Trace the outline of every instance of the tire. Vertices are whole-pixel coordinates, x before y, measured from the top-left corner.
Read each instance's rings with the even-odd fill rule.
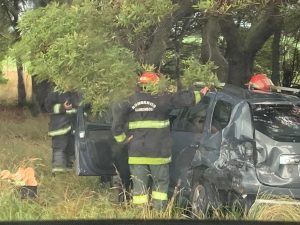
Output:
[[[206,190],[207,191],[203,185],[197,182],[193,187],[192,190],[191,207],[192,217],[194,218],[200,215],[206,214],[208,207],[208,198],[206,194]]]
[[[218,193],[216,190],[213,185],[212,185],[206,181],[201,181],[200,183],[199,181],[194,184],[192,189],[191,206],[192,218],[197,218],[204,215],[211,218],[214,208],[217,208],[220,202],[218,200]]]

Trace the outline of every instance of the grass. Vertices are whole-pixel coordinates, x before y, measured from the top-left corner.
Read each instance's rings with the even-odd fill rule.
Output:
[[[16,172],[18,167],[22,165],[31,166],[35,169],[38,182],[38,197],[35,199],[21,199],[18,192],[18,188],[6,180],[0,180],[0,206],[1,210],[0,215],[0,220],[26,220],[71,219],[124,219],[133,218],[137,219],[154,218],[170,218],[171,216],[177,218],[184,218],[180,213],[170,213],[173,215],[162,215],[149,210],[148,208],[133,208],[129,205],[123,204],[115,204],[109,201],[112,190],[100,186],[98,177],[80,177],[71,172],[67,174],[58,175],[54,177],[51,173],[51,141],[47,134],[47,129],[48,119],[47,115],[42,115],[37,118],[31,117],[29,112],[2,107],[0,110],[0,140],[1,144],[0,151],[0,171],[5,170]]]
[[[51,220],[88,219],[189,219],[183,215],[183,210],[176,208],[171,201],[166,212],[162,213],[158,213],[146,207],[133,207],[128,204],[115,204],[109,201],[113,191],[100,185],[97,177],[80,177],[72,173],[58,175],[54,177],[51,173],[51,141],[47,134],[47,129],[48,119],[47,115],[42,115],[36,118],[31,117],[30,114],[25,111],[7,107],[6,108],[0,107],[0,144],[0,171],[5,170],[15,172],[20,165],[31,166],[35,169],[38,182],[38,197],[33,199],[21,199],[18,187],[6,180],[0,180],[0,221]],[[300,221],[300,210],[299,206],[290,205],[254,204],[250,211],[248,216],[242,216],[240,212],[215,209],[212,218],[218,220],[267,220]],[[205,219],[205,215],[199,215],[199,219]]]

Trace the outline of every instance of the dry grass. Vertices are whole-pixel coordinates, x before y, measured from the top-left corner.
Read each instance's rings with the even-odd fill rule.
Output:
[[[125,204],[115,204],[109,201],[113,191],[100,185],[97,177],[80,177],[71,172],[67,174],[63,174],[55,176],[51,175],[51,141],[47,134],[47,129],[48,119],[47,115],[42,115],[36,118],[31,117],[27,111],[18,110],[15,108],[5,108],[1,107],[0,110],[0,171],[5,170],[16,172],[18,167],[22,165],[31,166],[35,169],[38,183],[38,197],[30,201],[25,201],[20,199],[16,186],[6,180],[0,180],[0,203],[1,209],[0,216],[0,220],[24,220],[59,219],[126,219],[130,218],[137,219],[170,218],[184,218],[179,210],[172,211],[170,208],[167,214],[162,214],[155,212],[147,207],[137,208],[133,208],[129,205]]]
[[[133,207],[128,204],[113,204],[110,200],[113,191],[100,185],[98,181],[98,177],[78,177],[73,173],[63,174],[56,176],[52,176],[51,171],[51,141],[47,134],[47,127],[48,119],[47,115],[42,115],[36,118],[31,117],[27,111],[19,110],[15,108],[0,108],[0,170],[9,170],[14,173],[20,165],[32,166],[36,172],[36,177],[38,181],[38,198],[30,200],[21,200],[17,188],[14,184],[0,179],[0,221],[5,220],[45,220],[49,219],[53,220],[62,219],[187,219],[183,214],[183,209],[177,209],[173,200],[165,212],[159,213],[146,207]],[[269,220],[292,221],[300,221],[300,210],[299,206],[289,205],[255,204],[251,208],[248,217],[243,217],[238,212],[215,209],[213,213],[212,219],[221,220],[234,220],[238,219],[253,220]],[[205,215],[200,215],[198,219],[205,219]]]
[[[248,216],[248,219],[251,219],[267,221],[300,221],[300,208],[299,201],[298,201],[287,196],[282,196],[278,197],[274,196],[261,196],[260,199],[265,200],[276,200],[278,201],[273,201],[273,203],[267,202],[269,203],[262,203],[257,200],[250,209]]]

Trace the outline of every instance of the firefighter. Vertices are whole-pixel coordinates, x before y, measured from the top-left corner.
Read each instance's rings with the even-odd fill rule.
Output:
[[[259,90],[267,92],[271,91],[272,86],[274,86],[273,82],[268,78],[266,74],[254,74],[251,78],[249,82],[246,84],[250,90],[251,89]]]
[[[45,107],[47,111],[50,115],[49,130],[48,135],[52,137],[52,172],[55,173],[60,172],[64,172],[72,170],[73,162],[75,158],[75,153],[74,149],[75,145],[74,134],[74,130],[73,130],[76,120],[77,107],[79,106],[80,97],[78,93],[70,91],[61,92],[55,89],[51,92],[50,92],[47,97],[45,101]]]
[[[127,101],[117,104],[113,109],[113,117],[112,132],[116,141],[120,144],[128,144],[128,162],[130,167],[131,177],[133,183],[132,204],[147,204],[148,200],[152,200],[153,208],[160,210],[166,209],[168,199],[167,195],[169,184],[169,164],[171,161],[171,144],[169,114],[172,109],[190,106],[198,103],[201,99],[202,95],[206,94],[209,88],[205,88],[200,91],[181,91],[176,93],[156,94],[151,93],[159,81],[159,75],[152,72],[144,72],[139,78],[138,84],[141,89],[128,98]],[[149,198],[147,190],[148,189],[149,175],[152,178],[151,199]]]

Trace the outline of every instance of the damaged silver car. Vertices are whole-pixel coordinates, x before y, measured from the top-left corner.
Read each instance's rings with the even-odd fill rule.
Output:
[[[175,142],[174,146],[179,152],[174,159],[172,166],[176,172],[172,178],[173,185],[180,180],[186,197],[190,199],[192,213],[197,214],[201,212],[206,213],[210,207],[231,206],[237,202],[246,211],[251,206],[258,195],[287,195],[296,199],[300,199],[300,98],[293,96],[269,92],[253,91],[229,85],[225,85],[221,91],[210,92],[199,105],[182,110],[173,122],[172,130]]]

